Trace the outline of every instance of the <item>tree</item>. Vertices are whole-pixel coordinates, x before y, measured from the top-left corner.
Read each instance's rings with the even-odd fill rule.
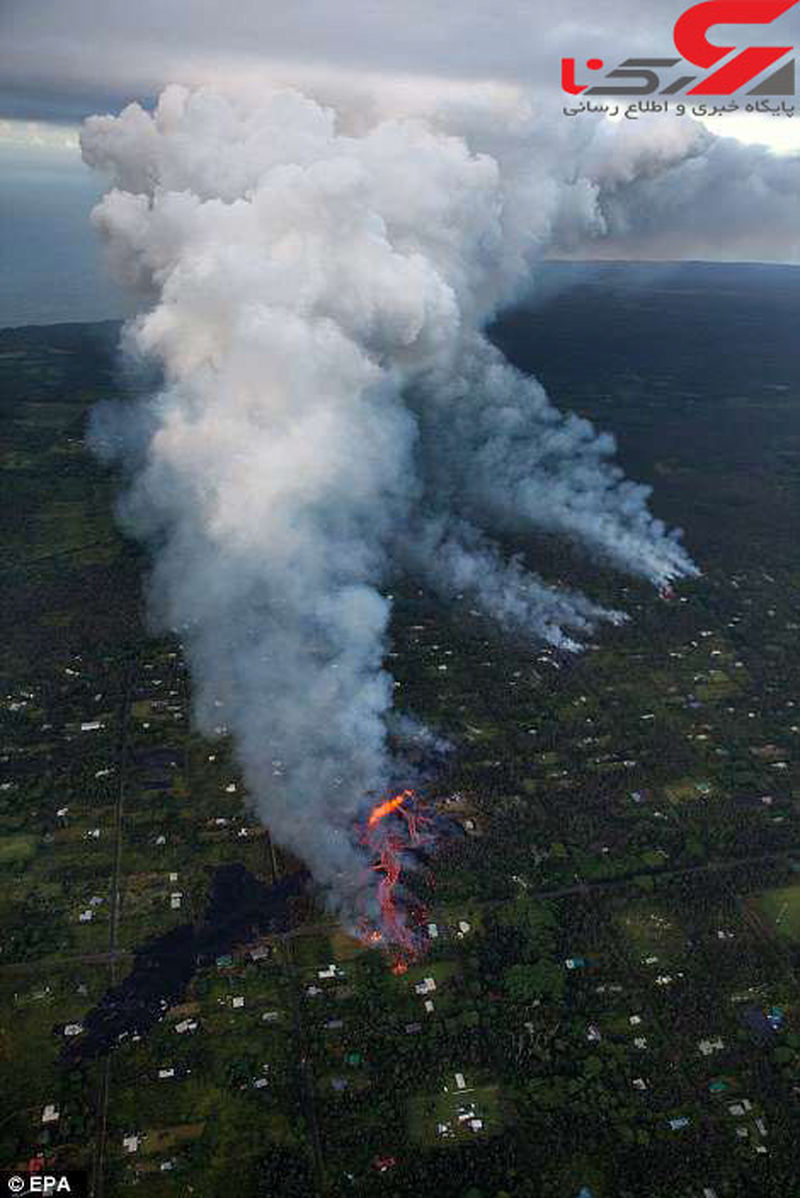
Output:
[[[564,974],[558,965],[546,960],[541,960],[533,964],[517,964],[506,970],[503,977],[504,988],[513,1001],[523,1004],[529,1004],[540,998],[558,999],[561,995],[564,987]]]

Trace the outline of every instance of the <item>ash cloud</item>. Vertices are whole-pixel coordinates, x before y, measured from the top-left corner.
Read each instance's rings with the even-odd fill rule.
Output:
[[[401,749],[390,749],[394,686],[386,667],[392,574],[406,568],[444,595],[462,593],[505,626],[570,650],[599,624],[623,619],[577,593],[552,587],[500,551],[495,535],[534,528],[557,532],[608,563],[659,585],[696,571],[679,540],[647,511],[648,490],[625,479],[613,460],[614,440],[582,419],[556,411],[538,383],[514,370],[482,334],[486,322],[525,285],[536,258],[549,248],[607,232],[604,201],[702,151],[696,130],[677,130],[660,149],[643,139],[598,150],[603,169],[585,176],[565,161],[562,136],[539,130],[529,111],[501,120],[488,107],[450,108],[424,118],[377,117],[366,129],[295,91],[276,91],[245,102],[212,92],[169,87],[152,115],[132,104],[117,117],[91,117],[81,137],[84,160],[111,174],[114,185],[92,214],[115,272],[142,295],[146,310],[127,328],[128,345],[163,372],[163,386],[116,419],[106,408],[95,424],[95,441],[103,453],[126,460],[131,479],[120,510],[128,526],[154,548],[149,601],[157,625],[180,630],[193,672],[197,723],[204,733],[231,730],[252,800],[276,839],[297,853],[348,916],[372,900],[353,830],[367,798],[405,775]]]

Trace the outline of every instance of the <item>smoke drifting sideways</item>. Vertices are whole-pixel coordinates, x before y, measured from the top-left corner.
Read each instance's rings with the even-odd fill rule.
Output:
[[[202,732],[231,731],[249,793],[274,838],[306,862],[334,908],[347,919],[379,918],[376,878],[354,832],[368,805],[408,781],[410,771],[391,737],[394,685],[386,666],[391,576],[404,569],[444,596],[462,592],[500,624],[570,651],[600,623],[624,619],[578,593],[553,587],[503,555],[492,534],[535,528],[553,531],[620,569],[659,585],[696,572],[679,539],[647,511],[648,489],[626,480],[613,461],[614,439],[552,406],[538,382],[513,370],[481,332],[489,318],[523,286],[537,257],[557,240],[602,231],[601,184],[559,167],[563,149],[550,138],[536,145],[534,122],[493,123],[486,111],[437,119],[377,117],[369,127],[348,130],[346,117],[293,90],[242,99],[170,86],[152,115],[133,103],[117,117],[91,117],[81,135],[84,161],[111,174],[113,185],[92,214],[116,274],[143,296],[143,311],[124,334],[129,352],[159,364],[164,385],[132,406],[106,405],[97,410],[91,439],[101,456],[124,461],[130,477],[120,508],[124,524],[153,548],[150,607],[156,627],[179,630],[193,672],[196,722]],[[612,186],[617,192],[638,174],[636,152],[627,151]],[[666,150],[666,161],[681,160],[696,150],[693,132]],[[641,170],[653,174],[653,141],[640,138]]]

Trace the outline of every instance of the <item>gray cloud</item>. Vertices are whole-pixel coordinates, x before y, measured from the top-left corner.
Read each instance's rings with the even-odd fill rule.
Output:
[[[800,261],[800,221],[797,214],[800,195],[800,156],[776,156],[765,147],[746,146],[730,138],[709,138],[702,152],[687,159],[666,175],[637,179],[620,194],[612,188],[601,203],[608,232],[602,252],[607,255],[618,253],[668,258],[709,257]]]
[[[126,100],[146,98],[170,82],[227,84],[245,78],[310,86],[359,79],[398,84],[488,82],[532,88],[542,104],[558,101],[560,56],[600,55],[616,61],[633,54],[666,54],[672,49],[673,23],[685,5],[679,0],[572,0],[557,8],[514,0],[482,0],[466,5],[455,0],[407,0],[393,4],[365,4],[352,0],[299,0],[290,6],[269,0],[239,0],[234,7],[215,0],[184,0],[180,3],[140,0],[136,5],[110,4],[105,0],[5,0],[0,13],[0,76],[3,80],[6,115],[60,118],[119,108]],[[752,44],[773,40],[777,31],[790,44],[800,44],[800,16],[795,9],[767,30],[755,28],[747,34]]]

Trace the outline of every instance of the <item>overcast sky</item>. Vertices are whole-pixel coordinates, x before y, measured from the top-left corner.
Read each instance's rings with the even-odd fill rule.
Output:
[[[0,324],[97,316],[120,310],[121,301],[101,275],[87,216],[101,184],[81,163],[77,143],[79,122],[94,112],[116,112],[134,98],[149,106],[168,82],[259,88],[264,82],[292,84],[334,101],[343,93],[385,98],[387,109],[423,105],[427,95],[457,96],[488,88],[531,99],[544,122],[564,120],[559,82],[561,56],[602,56],[610,66],[631,55],[668,55],[673,49],[672,30],[683,0],[566,0],[558,5],[537,0],[298,0],[234,0],[34,0],[0,0]],[[762,142],[784,155],[800,152],[800,115],[793,119],[724,116],[713,128],[747,142]],[[800,4],[768,29],[747,31],[749,43],[800,44]],[[646,242],[634,252],[647,257]]]

